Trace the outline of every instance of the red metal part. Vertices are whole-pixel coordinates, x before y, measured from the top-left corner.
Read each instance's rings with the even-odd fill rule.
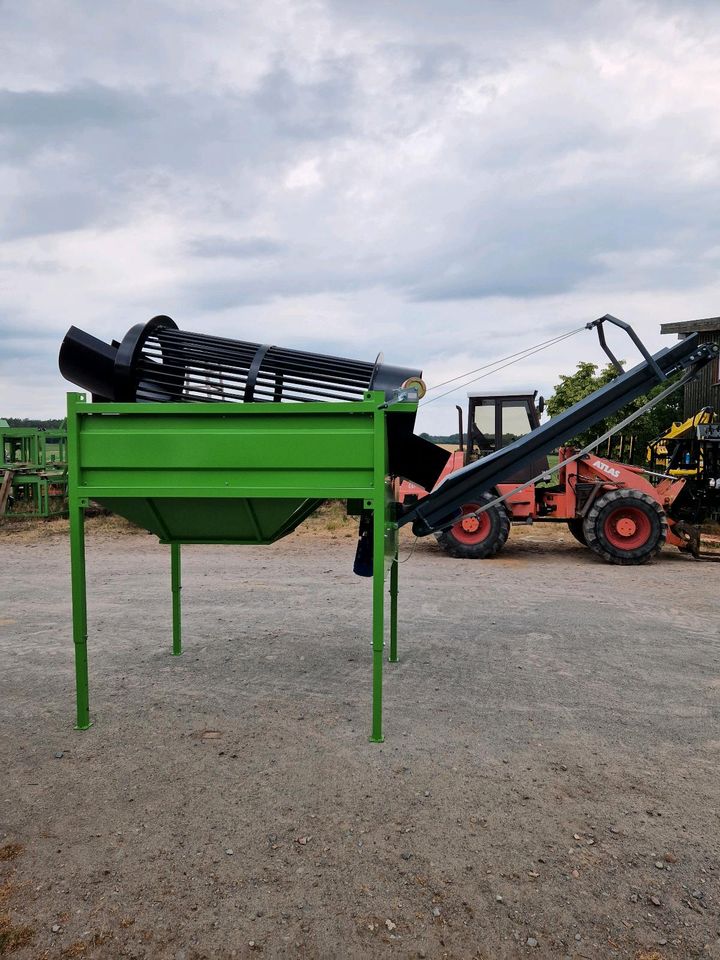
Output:
[[[641,468],[628,465],[591,454],[577,462],[578,479],[582,481],[604,481],[608,489],[623,488],[640,490],[661,502],[656,493],[656,489],[645,477]]]
[[[481,543],[489,535],[492,525],[488,513],[484,512],[474,516],[466,516],[451,528],[452,534],[460,543],[473,544]],[[462,508],[462,514],[471,514],[479,509],[480,503],[467,503]]]
[[[583,516],[578,511],[577,484],[595,484],[593,499],[612,489],[634,489],[648,494],[662,506],[666,513],[686,483],[684,478],[663,479],[656,487],[649,482],[641,468],[625,464],[592,454],[575,461],[565,462],[577,451],[571,447],[561,447],[559,451],[560,468],[557,474],[557,482],[554,486],[531,485],[515,493],[516,483],[499,483],[495,491],[499,496],[511,494],[504,503],[512,521],[565,521]],[[642,545],[650,534],[649,523],[641,511],[625,508],[611,515],[606,522],[605,533],[610,543],[621,549],[632,550]],[[485,515],[481,515],[459,521],[451,530],[460,542],[479,543],[487,534]],[[408,497],[421,500],[429,492],[417,484],[403,480],[396,483],[396,497],[401,503]],[[438,481],[438,487],[446,477],[464,465],[464,451],[458,450],[452,453]],[[673,521],[668,517],[668,544],[684,548],[686,541],[672,532]],[[472,513],[477,507],[476,502],[463,505],[463,513]]]
[[[505,483],[498,484],[497,491],[499,495],[511,494],[506,501],[506,507],[513,520],[522,520],[530,517],[534,517],[536,513],[536,506],[535,485],[530,485],[523,490],[516,493],[512,493],[518,485],[517,483]]]
[[[603,532],[609,543],[616,548],[628,551],[637,549],[645,545],[652,534],[652,527],[649,517],[641,510],[634,507],[618,506],[618,508],[610,513],[604,523]]]

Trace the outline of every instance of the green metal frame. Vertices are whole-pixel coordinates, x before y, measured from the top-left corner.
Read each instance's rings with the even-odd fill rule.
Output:
[[[42,453],[41,432],[38,428],[19,428],[5,427],[0,430],[3,446],[3,461],[4,465],[32,466],[39,468],[44,465]]]
[[[181,545],[199,543],[268,544],[288,534],[326,499],[354,500],[373,515],[372,658],[372,742],[382,742],[383,657],[385,645],[385,578],[390,573],[390,662],[397,662],[398,534],[390,509],[392,498],[387,476],[387,426],[389,417],[415,415],[416,402],[386,403],[383,393],[370,391],[360,403],[140,404],[88,403],[84,394],[68,394],[69,505],[73,620],[78,730],[91,727],[87,651],[87,609],[83,513],[92,499],[154,532],[171,550],[172,655],[182,654],[181,607]]]
[[[48,430],[32,427],[8,427],[0,424],[0,444],[2,448],[2,464],[6,466],[22,466],[38,470],[67,463],[67,430]],[[51,453],[49,448],[56,448]]]
[[[48,431],[31,427],[14,428],[0,425],[0,474],[5,470],[12,470],[12,494],[16,505],[11,512],[2,515],[16,519],[41,518],[62,515],[66,512],[67,464],[67,435],[65,430]]]

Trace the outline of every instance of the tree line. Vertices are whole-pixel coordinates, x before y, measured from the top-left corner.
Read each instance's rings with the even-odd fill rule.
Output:
[[[66,422],[65,418],[55,419],[17,418],[7,417],[7,422],[10,427],[29,428],[41,428],[47,430],[54,430],[65,429]]]

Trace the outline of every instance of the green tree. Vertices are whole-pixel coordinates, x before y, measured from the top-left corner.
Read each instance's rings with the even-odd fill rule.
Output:
[[[595,363],[579,362],[575,372],[569,375],[562,375],[546,405],[550,417],[556,416],[614,379],[617,373],[611,364],[599,369]],[[636,437],[633,460],[637,463],[644,463],[646,444],[668,428],[673,421],[682,420],[682,391],[678,390],[630,425],[623,433]],[[636,399],[614,414],[577,436],[567,438],[565,442],[580,447],[584,447],[613,426],[619,423],[665,389],[668,384],[664,383],[654,388],[647,394]]]

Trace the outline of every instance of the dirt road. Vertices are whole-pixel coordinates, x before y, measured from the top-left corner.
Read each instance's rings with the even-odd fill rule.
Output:
[[[266,548],[187,547],[184,566],[185,656],[170,657],[169,551],[144,534],[120,536],[97,522],[88,536],[92,730],[73,731],[73,678],[67,544],[61,525],[41,537],[0,536],[0,714],[0,952],[19,960],[71,958],[301,958],[720,957],[720,617],[718,564],[700,565],[671,550],[647,568],[604,566],[566,535],[516,530],[500,559],[485,562],[453,561],[423,540],[400,570],[400,664],[386,666],[386,743],[370,745],[370,583],[352,576],[353,532],[342,524]]]

